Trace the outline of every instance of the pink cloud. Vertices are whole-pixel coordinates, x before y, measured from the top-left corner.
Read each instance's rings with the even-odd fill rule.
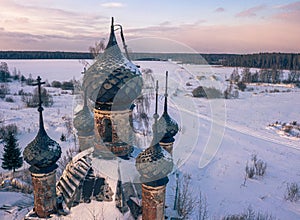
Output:
[[[257,15],[257,11],[258,12],[266,8],[266,6],[264,5],[258,5],[260,6],[256,6],[240,12],[237,15],[236,13],[236,17],[253,17]]]
[[[129,39],[139,38],[145,36],[150,36],[158,38],[174,40],[180,44],[184,44],[198,52],[203,53],[243,53],[266,52],[300,52],[300,43],[299,38],[300,34],[300,30],[295,24],[286,24],[274,22],[266,22],[261,24],[221,25],[212,25],[214,26],[201,25],[193,27],[189,25],[185,26],[170,27],[166,28],[158,26],[140,29],[131,29]],[[151,45],[151,42],[146,43]]]
[[[296,2],[290,3],[285,5],[281,5],[277,7],[277,8],[285,10],[300,10],[300,1],[298,1]]]
[[[298,23],[300,26],[300,1],[292,3],[285,5],[283,5],[276,8],[283,10],[273,16],[273,18],[278,19],[276,20],[282,21],[288,23]]]
[[[213,12],[217,12],[220,13],[225,11],[226,10],[222,7],[220,7],[214,10],[216,11]]]

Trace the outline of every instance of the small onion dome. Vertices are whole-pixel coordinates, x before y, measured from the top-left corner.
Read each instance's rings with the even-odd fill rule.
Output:
[[[172,171],[173,167],[173,162],[171,157],[169,153],[163,149],[161,147],[158,143],[154,146],[152,146],[140,153],[136,159],[136,167],[141,176],[141,181],[144,183],[152,183],[152,185],[163,185],[167,183],[168,181],[167,177],[170,172]]]
[[[158,131],[162,136],[161,142],[165,143],[169,143],[174,142],[174,137],[178,132],[179,129],[178,126],[177,122],[173,119],[171,118],[167,112],[164,112],[160,119],[158,121]]]
[[[147,185],[155,186],[159,186],[164,185],[169,181],[167,175],[172,171],[173,167],[173,162],[172,158],[169,153],[162,148],[159,143],[160,139],[157,122],[158,116],[157,112],[158,104],[158,80],[156,83],[156,94],[155,111],[154,118],[155,122],[153,126],[153,139],[150,146],[146,149],[140,153],[136,159],[136,167],[141,176],[141,181]]]
[[[158,132],[161,136],[160,141],[164,143],[170,143],[174,142],[174,137],[178,132],[179,130],[177,122],[169,116],[168,111],[168,71],[166,71],[166,79],[165,94],[164,111],[162,117],[158,120],[157,125]]]
[[[94,119],[91,112],[88,107],[87,105],[84,105],[83,109],[76,113],[75,117],[73,121],[74,126],[78,132],[78,135],[81,136],[90,136],[94,134]]]
[[[44,128],[43,118],[42,111],[43,111],[41,95],[41,85],[45,83],[40,81],[41,79],[38,75],[37,82],[32,85],[38,85],[39,99],[38,112],[39,110],[39,130],[37,135],[33,141],[27,145],[23,152],[24,159],[27,163],[31,165],[30,171],[34,173],[47,173],[52,171],[57,168],[56,161],[60,158],[61,154],[61,148],[58,143],[51,139],[47,134]]]
[[[53,140],[49,137],[44,129],[40,127],[40,129],[37,135],[33,141],[27,145],[27,146],[24,150],[23,154],[24,158],[25,161],[32,166],[30,169],[31,172],[38,172],[36,173],[43,172],[49,172],[57,168],[56,161],[60,158],[61,154],[61,148],[57,142]]]
[[[114,110],[123,110],[131,106],[132,101],[138,97],[142,88],[142,78],[139,69],[130,60],[125,57],[118,46],[114,31],[115,26],[112,18],[111,31],[109,41],[103,53],[96,57],[96,61],[88,69],[85,73],[83,81],[83,87],[86,88],[88,98],[95,102],[95,108],[102,110],[112,110],[112,105],[117,108]]]

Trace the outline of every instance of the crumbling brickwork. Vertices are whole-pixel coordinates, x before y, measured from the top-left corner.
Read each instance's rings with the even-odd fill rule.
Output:
[[[32,180],[34,191],[34,208],[35,212],[40,218],[44,218],[48,216],[53,213],[55,213],[57,209],[56,202],[56,170],[46,174],[40,174],[32,173]]]
[[[165,196],[166,189],[166,185],[158,186],[157,187],[147,186],[146,184],[142,184],[142,219],[145,220],[161,220],[165,219],[164,216]]]

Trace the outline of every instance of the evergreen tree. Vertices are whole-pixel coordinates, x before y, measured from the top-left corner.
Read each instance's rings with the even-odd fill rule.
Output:
[[[8,170],[13,170],[14,173],[15,171],[15,169],[19,168],[22,166],[23,162],[23,157],[22,159],[20,148],[18,148],[18,145],[17,140],[13,132],[8,132],[8,133],[4,138],[4,149],[3,158],[1,158],[2,162],[2,168]]]

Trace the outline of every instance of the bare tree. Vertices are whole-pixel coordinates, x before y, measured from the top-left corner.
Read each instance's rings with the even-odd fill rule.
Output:
[[[102,39],[100,40],[95,42],[94,46],[90,46],[89,49],[89,51],[93,56],[95,59],[100,53],[101,52],[105,49],[104,39]]]
[[[188,218],[195,210],[198,204],[197,197],[195,196],[191,186],[191,175],[187,174],[184,174],[184,175],[180,177],[177,179],[178,183],[178,191],[176,207],[175,207],[182,219],[188,219]],[[201,212],[201,217],[203,217],[203,210],[199,211],[199,215]]]
[[[199,193],[198,202],[197,207],[198,205],[198,210],[196,216],[197,216],[197,220],[204,220],[208,219],[208,215],[207,202],[206,198],[200,191]]]
[[[154,82],[153,71],[150,69],[144,69],[143,71],[142,69],[143,77],[143,88],[142,95],[138,97],[135,101],[136,107],[136,112],[134,115],[134,120],[137,122],[138,126],[135,130],[139,130],[144,136],[147,136],[150,132],[151,128],[150,130],[149,116],[148,118],[151,103],[151,99],[155,98],[154,97]]]

